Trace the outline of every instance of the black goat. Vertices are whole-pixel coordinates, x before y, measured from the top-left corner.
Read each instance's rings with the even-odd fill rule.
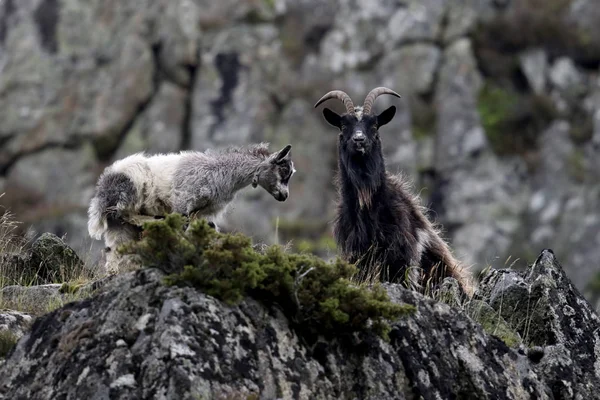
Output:
[[[445,241],[441,238],[438,229],[428,220],[418,197],[412,195],[409,185],[399,176],[390,175],[386,171],[379,131],[380,127],[390,122],[395,115],[396,109],[393,105],[378,115],[372,114],[372,105],[377,97],[384,94],[400,97],[397,93],[387,88],[379,87],[371,91],[365,99],[363,107],[355,107],[347,93],[338,90],[327,93],[316,103],[315,108],[328,99],[337,99],[343,101],[347,112],[341,116],[326,107],[322,111],[327,122],[340,130],[338,147],[339,165],[337,180],[339,199],[334,227],[334,236],[344,258],[358,266],[363,278],[379,274],[380,280],[402,282],[408,275],[411,284],[436,286],[446,275],[456,278],[467,293],[472,291],[466,273],[454,257]]]

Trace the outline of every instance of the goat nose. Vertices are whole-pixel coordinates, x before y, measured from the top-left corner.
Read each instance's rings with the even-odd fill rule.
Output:
[[[365,136],[362,132],[358,132],[354,134],[352,138],[355,142],[363,142],[365,140]]]

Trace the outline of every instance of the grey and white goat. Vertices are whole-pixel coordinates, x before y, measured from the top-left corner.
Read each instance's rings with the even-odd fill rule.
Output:
[[[270,154],[267,143],[216,151],[210,149],[204,152],[184,151],[177,153],[150,155],[138,153],[117,161],[107,167],[98,180],[95,193],[88,211],[88,230],[91,237],[100,240],[104,237],[107,255],[124,243],[139,239],[142,222],[173,212],[180,213],[191,218],[202,217],[209,219],[216,218],[233,199],[238,191],[250,185],[254,187],[261,186],[278,201],[285,201],[289,194],[289,180],[295,171],[291,156],[291,144],[278,151]]]

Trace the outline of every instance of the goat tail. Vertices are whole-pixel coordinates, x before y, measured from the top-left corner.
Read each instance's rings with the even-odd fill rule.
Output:
[[[108,171],[102,174],[99,179],[96,188],[96,192],[94,197],[91,201],[88,211],[88,231],[91,237],[99,241],[109,228],[109,219],[121,219],[123,216],[131,213],[135,207],[137,195],[136,189],[132,180],[124,173]]]
[[[94,197],[91,202],[88,211],[88,230],[89,234],[93,239],[100,240],[102,239],[102,235],[106,232],[108,228],[108,224],[107,213],[102,209],[100,201],[98,197]]]
[[[472,278],[467,268],[458,260],[454,257],[448,245],[441,237],[432,235],[431,239],[427,244],[422,255],[422,264],[421,266],[424,270],[427,279],[431,280],[437,284],[441,282],[446,277],[451,277],[457,280],[465,294],[472,298],[474,288]]]
[[[444,256],[442,263],[448,266],[450,276],[457,280],[463,290],[468,297],[472,297],[474,293],[475,289],[473,283],[473,278],[471,274],[468,270],[466,266],[456,259],[448,250]]]

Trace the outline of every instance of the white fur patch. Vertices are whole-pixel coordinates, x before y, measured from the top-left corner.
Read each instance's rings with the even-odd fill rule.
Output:
[[[428,230],[422,229],[418,229],[417,232],[417,241],[416,248],[418,260],[416,260],[417,264],[421,258],[422,255],[429,246],[431,242],[431,234]]]
[[[363,116],[363,107],[361,106],[357,106],[359,107],[355,107],[355,115],[358,121],[361,121]]]

